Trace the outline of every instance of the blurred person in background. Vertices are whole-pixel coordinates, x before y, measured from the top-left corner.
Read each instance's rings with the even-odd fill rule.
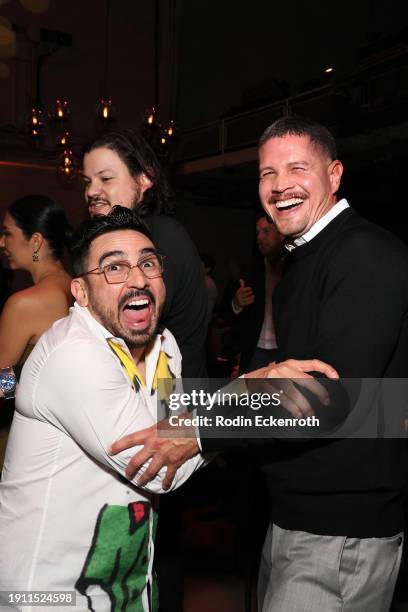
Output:
[[[33,285],[11,295],[5,303],[0,319],[0,367],[15,366],[23,363],[42,333],[48,329],[54,321],[67,315],[72,299],[70,288],[71,278],[65,270],[62,263],[64,245],[69,239],[71,230],[62,207],[50,198],[42,195],[31,195],[16,200],[8,209],[4,217],[2,234],[0,244],[12,270],[24,270],[31,275]]]
[[[255,226],[256,240],[261,257],[254,258],[252,262],[241,270],[239,281],[230,285],[223,300],[222,315],[233,327],[236,347],[240,349],[239,364],[239,373],[248,372],[265,366],[274,360],[277,348],[276,337],[273,320],[273,292],[281,277],[283,262],[283,238],[277,230],[275,224],[263,213],[258,215]]]
[[[214,258],[210,255],[206,253],[201,253],[200,258],[202,263],[204,274],[204,279],[207,297],[208,308],[207,311],[207,323],[210,324],[216,304],[218,296],[218,290],[215,282],[212,275],[215,264]]]
[[[99,136],[85,147],[83,161],[83,177],[85,185],[85,195],[90,215],[106,215],[115,204],[136,210],[148,226],[154,242],[165,256],[164,279],[167,293],[162,322],[175,336],[183,357],[182,370],[183,377],[200,377],[206,375],[205,358],[207,299],[200,259],[196,248],[184,227],[168,214],[172,212],[169,201],[170,191],[167,180],[155,153],[147,141],[139,134],[130,130],[117,130]]]

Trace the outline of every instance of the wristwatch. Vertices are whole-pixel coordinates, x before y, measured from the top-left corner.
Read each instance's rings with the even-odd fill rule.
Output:
[[[7,367],[3,368],[0,368],[0,389],[2,392],[5,399],[13,399],[15,396],[15,392],[17,384],[17,379],[12,368],[13,367]]]

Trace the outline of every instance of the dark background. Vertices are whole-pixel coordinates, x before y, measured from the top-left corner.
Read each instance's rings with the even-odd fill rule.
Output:
[[[55,172],[60,156],[53,139],[53,105],[58,96],[68,99],[71,110],[69,125],[78,164],[81,145],[101,127],[95,119],[95,106],[102,94],[111,97],[117,112],[113,126],[140,127],[146,110],[156,103],[158,120],[164,128],[172,118],[176,126],[176,138],[163,152],[176,194],[177,214],[189,230],[199,249],[216,256],[215,278],[222,286],[227,276],[227,261],[231,256],[243,264],[252,253],[254,213],[258,205],[256,143],[265,126],[284,113],[306,114],[328,125],[338,138],[339,154],[345,166],[342,194],[363,214],[405,238],[404,174],[407,165],[408,31],[405,3],[399,0],[361,0],[353,3],[303,2],[287,3],[259,0],[250,3],[219,0],[89,0],[68,3],[62,0],[0,0],[0,182],[0,208],[4,208],[18,196],[39,191],[61,199],[74,224],[85,215],[80,181],[62,187]],[[26,139],[30,107],[36,98],[40,98],[46,120],[44,140],[37,147]],[[41,33],[43,28],[71,35],[71,45],[45,43]],[[12,53],[4,43],[4,24],[12,28],[16,39]],[[39,59],[48,55],[39,72]]]

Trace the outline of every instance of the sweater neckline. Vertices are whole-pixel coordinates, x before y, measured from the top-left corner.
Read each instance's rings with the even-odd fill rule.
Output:
[[[315,251],[323,244],[330,241],[341,225],[350,217],[356,215],[356,212],[350,207],[349,207],[340,213],[324,228],[314,237],[310,241],[298,246],[287,255],[290,260],[295,260],[307,255]]]

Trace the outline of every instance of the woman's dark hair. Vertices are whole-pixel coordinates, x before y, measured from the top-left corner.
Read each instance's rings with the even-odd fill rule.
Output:
[[[117,205],[113,207],[108,215],[98,215],[89,220],[84,222],[75,232],[72,239],[70,249],[71,261],[73,270],[75,276],[80,276],[86,272],[89,250],[93,241],[100,236],[112,232],[130,229],[143,234],[151,241],[152,240],[149,230],[143,221],[137,213],[127,208]]]
[[[47,242],[52,255],[58,260],[62,260],[63,256],[64,246],[68,246],[72,235],[72,230],[67,220],[62,206],[49,197],[41,195],[30,195],[18,199],[8,207],[8,212],[11,216],[17,225],[22,231],[26,239],[29,240],[33,234],[37,232],[41,234]]]
[[[104,133],[84,146],[83,156],[98,148],[107,148],[115,152],[127,167],[131,175],[136,179],[142,172],[152,181],[152,187],[145,191],[142,202],[137,205],[137,213],[142,216],[151,212],[159,213],[172,211],[172,206],[168,203],[171,193],[167,178],[153,149],[141,134],[131,130],[124,129]]]

